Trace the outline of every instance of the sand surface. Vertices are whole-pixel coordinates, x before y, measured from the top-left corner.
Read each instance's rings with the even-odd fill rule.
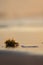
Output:
[[[13,27],[11,28],[4,28],[0,29],[0,50],[7,50],[19,51],[22,52],[20,51],[25,52],[29,52],[33,54],[39,54],[43,55],[43,27],[38,27],[40,28],[35,27],[37,28],[31,27],[30,28],[24,27],[19,28],[21,27]],[[8,48],[6,49],[5,46],[4,42],[8,39],[15,39],[16,42],[19,42],[19,47],[15,48]],[[21,45],[30,46],[34,46],[35,45],[39,47],[36,48],[32,48],[34,47],[30,48],[22,48]]]

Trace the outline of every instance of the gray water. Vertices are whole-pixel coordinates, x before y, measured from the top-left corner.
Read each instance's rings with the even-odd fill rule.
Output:
[[[15,26],[19,27],[19,26],[23,27],[21,26],[31,26],[29,27],[33,26],[38,27],[43,27],[43,17],[33,17],[29,18],[23,18],[19,19],[7,20],[0,20],[0,28],[10,27]]]

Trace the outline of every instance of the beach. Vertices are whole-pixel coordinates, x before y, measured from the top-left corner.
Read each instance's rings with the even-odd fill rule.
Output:
[[[43,1],[42,0],[38,1],[40,0],[0,0],[0,65],[43,65]],[[9,42],[6,42],[7,41]]]
[[[0,65],[15,65],[13,64],[18,65],[43,65],[43,27],[8,27],[4,28],[0,28]],[[16,48],[6,48],[5,43],[6,39],[7,41],[8,39],[12,40],[12,39],[19,43],[19,46]],[[27,46],[38,46],[36,47],[31,47],[23,48],[22,45]]]
[[[11,28],[4,28],[0,29],[0,49],[3,49],[1,50],[6,49],[5,47],[5,43],[4,42],[9,39],[13,40],[11,39],[13,39],[17,42],[19,43],[19,47],[13,49],[11,48],[9,49],[8,47],[9,51],[11,49],[12,50],[21,51],[25,52],[24,51],[28,52],[32,52],[34,54],[43,54],[43,27],[38,28],[40,27],[38,27],[34,28],[36,27],[31,28],[33,27],[27,28],[29,27],[20,27],[22,28],[18,27],[11,27],[13,28],[9,27]],[[39,47],[35,48],[22,48],[21,45],[30,46],[34,46],[34,45]]]

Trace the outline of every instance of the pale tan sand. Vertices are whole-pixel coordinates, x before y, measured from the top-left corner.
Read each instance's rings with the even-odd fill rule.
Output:
[[[43,54],[43,43],[42,45],[43,39],[43,27],[37,27],[39,28],[35,27],[36,28],[32,27],[31,28],[29,27],[20,27],[22,28],[18,27],[13,27],[11,28],[7,28],[3,29],[5,28],[1,29],[0,30],[0,50],[10,50],[21,51],[25,52],[23,51],[28,52],[32,52],[34,54]],[[8,49],[10,48],[6,49],[5,46],[4,42],[8,39],[15,39],[16,42],[20,42],[19,43],[20,46],[17,48],[11,49],[13,48]],[[35,45],[39,47],[37,48],[22,48],[21,45],[25,45],[29,46],[33,45],[34,46]]]

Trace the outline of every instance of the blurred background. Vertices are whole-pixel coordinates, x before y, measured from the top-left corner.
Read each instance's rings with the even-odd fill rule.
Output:
[[[20,26],[24,25],[23,26],[25,25],[26,26],[39,26],[37,25],[42,26],[43,26],[43,0],[0,0],[0,28],[2,24],[3,27],[3,25],[16,26],[16,25]]]

